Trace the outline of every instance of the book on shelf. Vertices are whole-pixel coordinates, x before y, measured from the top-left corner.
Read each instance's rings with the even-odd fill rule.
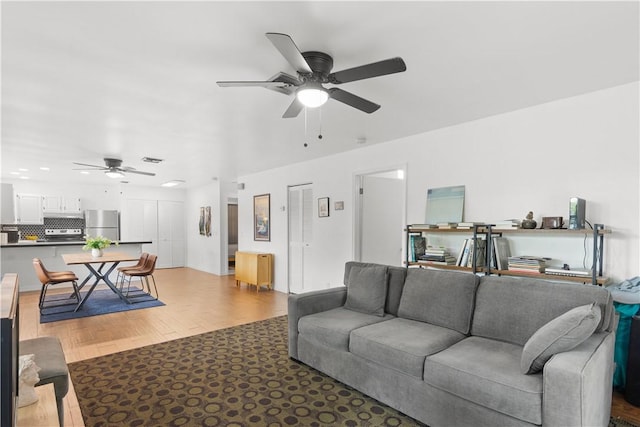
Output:
[[[416,229],[434,229],[438,228],[436,224],[411,224],[407,227],[411,228]]]
[[[508,241],[505,237],[496,236],[492,238],[493,246],[495,253],[496,268],[499,270],[506,270],[508,267],[508,260],[511,255]]]
[[[476,267],[480,267],[485,263],[486,241],[478,238],[479,239],[468,239],[468,254],[466,257],[466,263],[465,260],[465,256],[463,255],[461,266],[469,267],[473,267],[475,259],[475,263]]]
[[[415,235],[411,235],[410,237],[409,252],[410,250],[409,259],[412,261],[416,261],[420,256],[424,255],[426,248],[426,238],[421,236]]]
[[[465,239],[463,246],[462,252],[462,256],[459,262],[458,261],[458,266],[461,266],[466,267],[468,262],[469,257],[469,253],[472,248],[473,244],[473,239]]]
[[[456,258],[450,255],[442,256],[440,257],[424,255],[419,259],[422,261],[440,265],[456,265]]]
[[[461,265],[462,259],[464,255],[464,252],[468,243],[468,239],[464,239],[461,246],[456,259],[456,265],[459,266]]]

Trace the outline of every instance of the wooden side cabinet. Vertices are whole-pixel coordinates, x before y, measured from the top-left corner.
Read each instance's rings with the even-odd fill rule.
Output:
[[[235,254],[235,272],[236,286],[239,287],[242,281],[250,285],[256,286],[258,293],[261,286],[266,286],[270,291],[272,287],[273,254],[267,253],[248,252],[238,251]]]

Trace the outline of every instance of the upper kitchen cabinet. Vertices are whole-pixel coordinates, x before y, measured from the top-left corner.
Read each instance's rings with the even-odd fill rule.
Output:
[[[53,195],[42,196],[42,201],[44,216],[50,215],[52,214],[58,216],[63,215],[78,216],[82,215],[82,212],[80,198],[76,197],[69,197]]]
[[[22,194],[16,194],[16,204],[15,208],[16,214],[16,224],[43,224],[44,222],[43,216],[42,199],[42,195]]]
[[[13,185],[8,183],[2,183],[0,189],[0,199],[1,203],[0,208],[0,224],[14,224],[16,220],[15,216],[14,201]]]

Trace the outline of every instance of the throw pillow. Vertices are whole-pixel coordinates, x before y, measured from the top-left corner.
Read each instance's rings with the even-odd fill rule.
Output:
[[[347,287],[347,297],[344,307],[348,309],[368,314],[380,316],[384,316],[384,308],[386,299],[388,275],[387,266],[377,266],[359,267],[353,266],[350,271]]]
[[[601,314],[600,307],[593,303],[574,308],[550,321],[538,329],[525,344],[521,359],[521,372],[525,374],[533,374],[541,371],[544,365],[554,354],[571,350],[583,342],[592,335],[600,322]]]

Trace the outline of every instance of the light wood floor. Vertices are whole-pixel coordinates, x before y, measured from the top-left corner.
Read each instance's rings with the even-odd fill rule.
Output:
[[[20,339],[26,339],[42,336],[56,336],[61,340],[67,362],[69,363],[224,328],[287,314],[287,294],[264,289],[257,293],[255,288],[242,284],[240,288],[236,288],[234,276],[218,276],[187,268],[157,269],[155,275],[161,300],[166,306],[43,324],[39,324],[38,292],[20,293]],[[65,400],[65,426],[84,426],[74,390],[71,386]]]
[[[62,343],[68,363],[197,334],[286,314],[287,310],[287,294],[266,290],[256,293],[255,288],[244,285],[237,289],[233,276],[218,276],[186,268],[156,270],[155,274],[161,298],[166,306],[46,324],[39,324],[38,292],[21,293],[20,298],[20,339],[26,339],[41,336],[57,336]],[[640,409],[626,402],[621,394],[614,393],[611,415],[640,424]],[[65,426],[84,426],[75,393],[72,386],[65,400]]]

